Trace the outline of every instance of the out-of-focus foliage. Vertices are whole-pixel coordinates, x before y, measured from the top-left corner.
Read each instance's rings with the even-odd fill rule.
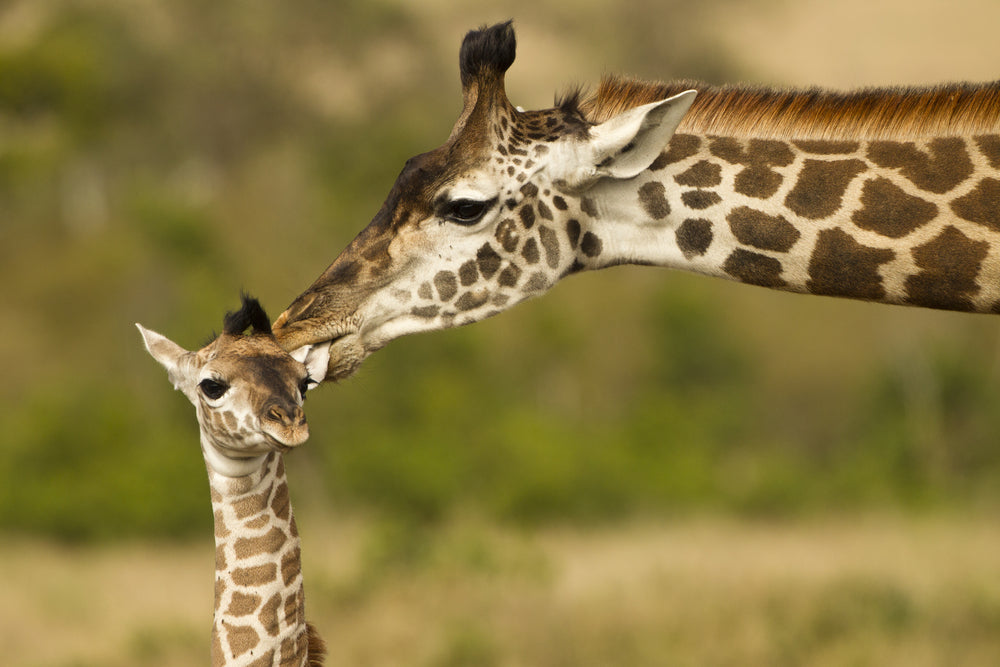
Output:
[[[203,533],[211,522],[193,411],[144,352],[132,323],[138,320],[191,348],[201,345],[244,287],[259,296],[275,315],[323,269],[373,214],[405,159],[444,140],[460,106],[455,55],[462,32],[429,27],[414,8],[390,2],[213,3],[179,0],[166,3],[24,1],[0,8],[0,271],[3,325],[0,329],[0,529],[76,538]],[[542,299],[475,327],[398,341],[371,359],[355,380],[318,390],[307,406],[314,438],[290,463],[317,500],[422,521],[471,510],[513,521],[604,520],[639,513],[728,511],[782,515],[863,506],[927,507],[997,501],[1000,462],[996,339],[983,319],[950,314],[900,315],[900,310],[841,304],[801,305],[801,298],[631,267],[574,278]],[[585,12],[525,4],[527,34],[549,19],[565,28],[559,43],[607,44],[608,58],[634,72],[719,79],[745,76],[699,26],[698,15],[715,2],[674,7],[660,32],[643,31],[649,2],[625,5],[597,39]],[[510,76],[530,77],[533,67],[519,62]],[[913,336],[885,334],[909,326]],[[547,81],[554,91],[573,81]]]

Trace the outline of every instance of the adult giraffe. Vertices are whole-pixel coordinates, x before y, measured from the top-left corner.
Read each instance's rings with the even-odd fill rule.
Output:
[[[1000,313],[1000,83],[866,90],[843,94],[820,90],[792,91],[745,87],[714,87],[695,82],[653,83],[610,77],[592,94],[571,93],[546,111],[521,111],[507,101],[503,76],[515,58],[515,38],[510,22],[468,33],[459,52],[464,108],[446,144],[408,161],[377,216],[275,322],[275,333],[285,349],[328,355],[328,379],[351,375],[367,355],[399,336],[475,322],[544,292],[567,274],[622,264],[655,265],[692,271],[777,289],[954,310]]]

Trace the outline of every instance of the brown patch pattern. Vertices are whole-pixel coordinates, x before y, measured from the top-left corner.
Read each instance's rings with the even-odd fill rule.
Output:
[[[721,202],[722,198],[718,193],[708,190],[694,190],[683,193],[681,197],[683,204],[691,209],[700,210],[706,209]]]
[[[668,144],[667,150],[660,154],[649,167],[653,171],[658,171],[670,165],[683,160],[696,154],[700,148],[701,140],[699,137],[688,134],[675,134],[670,140]]]
[[[955,310],[971,310],[973,306],[971,298],[979,291],[976,281],[983,261],[986,257],[989,249],[988,242],[971,240],[953,226],[948,226],[935,238],[913,251],[913,256],[921,272],[907,278],[906,285],[909,303],[921,306]]]
[[[707,160],[701,160],[682,173],[674,177],[675,182],[680,185],[698,188],[705,188],[717,186],[722,183],[721,170],[721,166]]]
[[[955,214],[964,219],[987,227],[994,231],[1000,231],[1000,180],[993,178],[984,178],[972,191],[952,202],[951,207]]]
[[[830,216],[840,208],[843,196],[852,180],[866,169],[865,163],[858,159],[829,161],[809,159],[805,162],[795,185],[785,198],[785,205],[796,214],[809,219],[820,219]]]
[[[885,291],[878,269],[881,265],[892,260],[896,254],[891,250],[872,248],[861,245],[841,229],[829,229],[820,232],[808,269],[810,277],[805,286],[814,294],[872,300],[884,299]]]
[[[990,166],[995,169],[1000,169],[1000,135],[984,135],[974,138],[979,149],[987,160]]]
[[[678,246],[686,258],[691,259],[692,257],[704,255],[707,251],[713,239],[712,225],[710,221],[703,219],[686,219],[677,230],[675,234]]]
[[[664,185],[657,181],[652,181],[641,185],[638,191],[639,202],[648,215],[655,220],[659,220],[665,218],[670,212],[670,207],[665,195],[666,193]]]
[[[973,166],[963,140],[956,137],[931,139],[923,150],[913,142],[878,141],[871,144],[868,151],[868,157],[881,167],[899,169],[900,173],[921,189],[940,194],[948,192],[971,176],[973,172]]]
[[[772,216],[748,207],[739,207],[732,210],[727,217],[731,230],[740,243],[760,249],[781,252],[787,252],[801,236],[800,232],[782,216]]]
[[[786,283],[781,277],[782,266],[777,259],[743,249],[738,249],[729,255],[722,268],[727,274],[744,283],[760,286],[774,288],[784,287]]]
[[[937,205],[906,193],[888,179],[880,177],[866,181],[862,189],[861,200],[863,207],[852,215],[853,222],[859,227],[892,238],[901,238],[937,217]]]

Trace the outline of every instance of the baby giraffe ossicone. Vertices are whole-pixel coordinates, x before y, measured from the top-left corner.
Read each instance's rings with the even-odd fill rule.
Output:
[[[225,315],[223,333],[199,351],[188,351],[163,336],[138,325],[148,351],[167,370],[170,381],[196,406],[201,446],[207,466],[214,514],[216,553],[215,606],[211,645],[212,667],[314,667],[321,665],[326,647],[304,615],[303,581],[300,564],[300,540],[292,512],[282,455],[305,442],[310,434],[302,407],[305,393],[313,381],[305,365],[282,350],[273,336],[268,317],[257,300],[244,295],[241,309]]]

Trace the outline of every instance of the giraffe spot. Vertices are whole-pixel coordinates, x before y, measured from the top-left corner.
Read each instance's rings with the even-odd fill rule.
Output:
[[[234,552],[238,560],[244,560],[257,555],[277,553],[287,540],[286,536],[278,527],[274,527],[262,536],[251,538],[238,538],[234,544]]]
[[[708,220],[702,219],[686,219],[680,226],[675,233],[678,246],[687,259],[697,256],[705,255],[713,239],[712,226]]]
[[[291,515],[291,508],[288,488],[286,483],[281,483],[275,490],[274,496],[271,503],[271,508],[277,518],[283,521],[287,521]]]
[[[558,238],[554,230],[542,224],[539,228],[539,239],[545,252],[546,261],[550,268],[557,268],[560,256]]]
[[[536,156],[540,156],[549,153],[549,146],[542,144],[535,146],[533,150]]]
[[[269,649],[266,653],[262,654],[258,659],[246,666],[248,667],[271,667],[274,663],[275,649]]]
[[[985,178],[970,192],[952,202],[951,207],[955,214],[966,220],[985,226],[994,231],[1000,231],[1000,180],[992,178]]]
[[[225,539],[231,532],[226,528],[224,515],[221,510],[215,510],[214,515],[214,519],[215,537],[218,539]]]
[[[534,208],[529,204],[523,204],[519,210],[519,216],[525,229],[530,229],[535,223],[536,218]]]
[[[411,314],[417,317],[425,319],[432,319],[439,313],[440,307],[436,305],[428,305],[430,306],[415,307],[411,310]]]
[[[507,155],[507,151],[503,144],[499,142],[496,146],[496,150],[502,155],[505,156]]]
[[[285,619],[291,621],[297,618],[301,603],[300,592],[295,590],[285,598],[284,603],[283,614]]]
[[[528,183],[519,188],[522,195],[527,198],[533,198],[537,196],[538,192],[538,187],[532,183]]]
[[[734,180],[734,188],[737,193],[760,199],[767,199],[774,195],[782,184],[783,178],[779,173],[766,166],[750,166],[741,170]]]
[[[234,657],[238,657],[247,653],[256,647],[260,640],[256,630],[250,626],[240,625],[229,625],[223,621],[226,632],[226,640]]]
[[[745,144],[736,139],[728,137],[716,137],[711,140],[709,149],[711,154],[735,165],[753,166],[787,166],[794,161],[794,153],[785,143],[774,140],[752,139]]]
[[[229,430],[234,432],[237,428],[237,420],[235,416],[230,412],[225,412],[224,417],[225,427]]]
[[[227,568],[227,559],[225,553],[225,544],[218,544],[216,548],[216,553],[215,562],[217,571],[225,571]]]
[[[665,188],[663,184],[657,181],[652,181],[642,185],[638,190],[639,200],[642,207],[651,218],[658,220],[665,218],[670,212],[670,207],[665,195]]]
[[[477,253],[477,262],[480,272],[484,278],[489,279],[499,270],[501,259],[491,245],[487,243],[480,247]]]
[[[739,207],[732,210],[727,217],[731,230],[740,243],[760,249],[781,252],[787,252],[801,236],[800,232],[782,216],[772,216],[748,207]]]
[[[243,497],[234,502],[233,506],[237,519],[243,520],[262,511],[267,504],[268,500],[268,493],[262,493]]]
[[[713,191],[705,190],[695,190],[684,192],[681,197],[683,203],[690,209],[700,210],[708,208],[717,204],[722,201],[721,196]]]
[[[971,176],[973,172],[973,166],[963,141],[959,138],[938,138],[927,142],[926,151],[922,150],[913,142],[878,141],[871,144],[868,153],[869,158],[881,167],[899,169],[901,174],[921,189],[940,194],[948,192]]]
[[[540,258],[540,252],[537,243],[534,238],[529,238],[522,249],[522,257],[530,264],[536,264]]]
[[[219,628],[213,624],[211,635],[211,651],[212,667],[225,667],[226,656],[224,654],[221,641],[219,634]]]
[[[602,243],[599,237],[588,231],[584,233],[580,246],[581,251],[588,257],[596,257],[600,255],[602,251]]]
[[[277,578],[277,567],[275,563],[268,563],[262,565],[250,567],[233,569],[231,577],[233,582],[240,586],[249,587],[253,587],[272,582]]]
[[[723,270],[732,277],[744,283],[766,287],[776,288],[786,286],[785,282],[781,277],[782,266],[777,259],[743,249],[736,249],[726,260],[723,266]]]
[[[215,577],[214,592],[214,610],[218,613],[224,595],[227,588],[226,581],[221,577]]]
[[[975,280],[988,253],[989,245],[986,241],[974,241],[966,236],[954,226],[948,226],[935,238],[913,250],[913,257],[921,272],[906,278],[907,302],[926,307],[954,310],[973,310],[972,298],[979,290]]]
[[[243,528],[250,530],[258,530],[265,527],[270,523],[271,519],[267,514],[263,514],[243,524]]]
[[[509,296],[505,294],[498,293],[494,294],[491,300],[491,304],[502,308],[509,302]]]
[[[429,300],[433,299],[433,289],[429,282],[423,282],[419,288],[417,293],[418,297],[425,300]]]
[[[860,173],[866,170],[865,163],[858,159],[829,161],[811,160],[806,161],[795,185],[785,199],[786,206],[798,215],[810,219],[822,219],[832,214],[840,208],[843,196],[851,181]]]
[[[992,168],[996,169],[1000,169],[1000,136],[996,135],[985,135],[974,138],[979,149],[987,160]]]
[[[516,172],[516,170],[514,166],[508,166],[507,171],[507,175],[513,177]]]
[[[542,219],[549,220],[553,220],[553,214],[544,201],[540,200],[537,203],[538,214]]]
[[[463,293],[455,303],[455,307],[462,312],[468,311],[479,307],[486,303],[489,299],[489,292],[485,290],[475,292],[470,291]]]
[[[506,218],[500,222],[495,233],[495,237],[505,251],[509,252],[513,252],[516,248],[520,238],[517,223],[511,218]],[[462,276],[462,269],[460,269],[460,279]],[[466,265],[462,265],[464,270]],[[479,272],[476,272],[477,277]]]
[[[539,292],[548,289],[549,285],[548,279],[544,273],[539,271],[532,274],[524,287],[525,293]]]
[[[900,238],[934,219],[937,214],[937,205],[906,193],[888,179],[880,177],[866,181],[862,189],[861,200],[863,207],[852,215],[853,222],[859,227],[892,238]]]
[[[668,143],[667,150],[661,153],[653,162],[649,168],[654,171],[661,170],[669,165],[683,160],[696,154],[700,147],[701,142],[700,138],[694,135],[684,134],[675,134]]]
[[[458,288],[457,278],[454,273],[447,271],[440,271],[435,276],[433,280],[434,284],[437,289],[440,299],[445,302],[449,301],[456,295]]]
[[[571,248],[575,250],[579,241],[581,230],[580,223],[574,219],[570,219],[566,224],[566,229],[567,235]]]
[[[458,272],[459,280],[460,284],[464,287],[467,287],[477,282],[479,276],[478,267],[475,260],[469,260],[461,265]],[[516,238],[515,240],[515,248],[516,246]]]
[[[878,272],[881,265],[892,260],[896,256],[892,250],[868,247],[859,243],[841,229],[828,229],[820,232],[808,269],[810,277],[806,283],[807,288],[814,294],[872,300],[879,300],[885,298],[885,290]]]
[[[306,649],[306,635],[303,633],[296,637],[288,637],[283,640],[280,649],[280,665],[283,667],[286,665],[291,666],[302,664],[303,660],[301,659]]]
[[[301,552],[299,546],[293,546],[281,559],[281,570],[282,580],[285,586],[289,586],[295,578],[300,572]]]
[[[557,195],[553,197],[553,204],[557,210],[564,211],[568,209],[568,205],[566,201],[563,197]]]
[[[500,274],[498,278],[498,282],[500,286],[511,288],[515,287],[520,277],[522,272],[520,268],[513,264],[509,264]]]
[[[819,140],[798,140],[791,143],[795,146],[806,153],[825,155],[850,154],[857,152],[860,148],[859,142],[845,141]]]
[[[593,199],[589,197],[582,198],[580,203],[582,212],[588,216],[595,219],[599,217],[599,212]]]
[[[229,616],[238,617],[247,616],[254,613],[259,607],[263,599],[258,594],[245,594],[238,591],[234,591],[231,598],[229,606],[225,613]]]
[[[707,160],[701,160],[682,173],[674,177],[674,181],[679,185],[700,188],[704,188],[716,186],[722,182],[721,171],[721,166]]]

